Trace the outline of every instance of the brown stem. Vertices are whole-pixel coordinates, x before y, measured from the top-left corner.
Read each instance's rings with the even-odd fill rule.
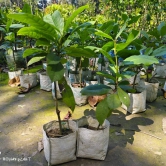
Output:
[[[62,127],[60,115],[60,112],[58,108],[58,104],[57,93],[56,88],[57,90],[56,85],[56,81],[54,81],[54,87],[55,97],[55,101],[56,113],[58,118],[60,133],[61,136],[62,134]]]

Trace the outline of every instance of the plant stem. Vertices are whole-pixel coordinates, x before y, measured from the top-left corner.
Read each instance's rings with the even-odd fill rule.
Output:
[[[62,127],[60,115],[60,112],[58,108],[58,104],[57,93],[56,88],[57,90],[56,85],[56,81],[54,81],[54,85],[55,97],[55,102],[56,112],[58,119],[60,132],[60,135],[62,135]]]

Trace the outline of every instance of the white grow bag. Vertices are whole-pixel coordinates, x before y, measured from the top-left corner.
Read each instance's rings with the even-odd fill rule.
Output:
[[[138,113],[140,112],[144,112],[146,109],[146,90],[142,91],[144,92],[138,93],[128,93],[128,94],[130,98],[130,106],[128,108],[123,104],[122,103],[122,108],[126,110],[132,114]]]
[[[146,101],[150,102],[154,102],[152,101],[156,100],[159,86],[159,83],[151,83],[145,82],[146,93],[147,93],[146,97]]]
[[[50,79],[48,75],[46,75],[46,72],[44,72],[40,74],[40,89],[48,91],[51,91],[52,87],[52,84]]]
[[[79,92],[83,89],[78,87],[76,88],[75,88],[70,85],[71,89],[73,93],[76,105],[80,106],[85,105],[89,102],[87,100],[88,96],[84,95],[83,95]]]
[[[100,160],[104,160],[106,156],[108,148],[109,140],[109,128],[110,124],[109,121],[105,120],[102,126],[104,129],[100,130],[92,130],[85,128],[80,128],[79,126],[89,125],[97,128],[99,123],[98,122],[98,121],[90,116],[89,116],[81,118],[77,122],[78,129],[77,134],[77,151],[76,156],[78,157],[94,159]]]
[[[69,125],[70,127],[73,131],[73,133],[71,133],[65,136],[58,138],[48,138],[46,134],[46,131],[51,130],[49,129],[59,128],[59,124],[58,121],[52,121],[44,125],[43,126],[43,141],[44,151],[45,157],[48,163],[52,165],[59,164],[71,161],[76,160],[76,154],[75,156],[76,148],[76,124],[74,121],[70,120],[69,121]],[[67,121],[66,124],[64,125],[67,125]]]
[[[16,71],[8,72],[9,79],[13,79],[13,78],[21,75],[22,74],[22,70],[20,70]]]
[[[161,77],[165,78],[166,76],[166,64],[156,64],[152,65],[154,66],[154,72],[153,75],[154,73],[156,77]]]
[[[28,74],[21,75],[19,76],[20,80],[20,83],[21,87],[30,88],[35,87],[37,84],[37,77],[36,73],[30,73]]]

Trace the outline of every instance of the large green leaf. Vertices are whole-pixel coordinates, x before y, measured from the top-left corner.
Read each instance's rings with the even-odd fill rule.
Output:
[[[59,11],[55,11],[52,15],[52,16],[54,23],[55,27],[57,27],[57,28],[61,33],[62,35],[64,28],[64,19]]]
[[[54,65],[55,63],[55,65],[59,63],[60,61],[60,57],[59,57],[53,53],[49,53],[46,58],[48,66],[49,65]]]
[[[41,53],[45,53],[45,51],[37,48],[30,48],[26,49],[23,53],[23,56],[24,58],[33,54]]]
[[[75,47],[68,47],[66,48],[65,49],[66,53],[70,56],[75,57],[85,57],[89,58],[93,57],[97,57],[98,56],[94,53],[95,52],[87,48]]]
[[[115,77],[112,76],[112,75],[102,72],[99,72],[95,73],[106,78],[111,79],[115,82],[116,81]]]
[[[126,23],[124,23],[124,24],[120,30],[119,31],[115,38],[117,41],[118,38],[126,28]]]
[[[114,42],[113,41],[109,42],[108,42],[101,48],[107,52],[109,52],[111,49],[112,51],[112,49],[114,46]]]
[[[58,33],[59,32],[62,34],[64,27],[64,19],[61,14],[57,9],[52,15],[50,14],[47,15],[43,17],[43,20],[48,23],[54,26],[58,29]]]
[[[139,33],[140,32],[136,30],[132,30],[128,37],[126,42],[125,43],[121,43],[116,45],[116,51],[118,52],[124,49],[133,41],[138,37]]]
[[[105,38],[111,39],[113,42],[113,38],[109,35],[99,30],[98,29],[96,33],[95,31],[95,34],[101,36]]]
[[[117,91],[118,95],[121,102],[128,107],[130,104],[130,98],[128,94],[119,87],[118,86]]]
[[[73,112],[75,108],[75,101],[73,93],[70,87],[66,82],[64,85],[64,91],[62,93],[62,97],[63,101],[72,111]]]
[[[112,110],[114,110],[121,106],[121,102],[117,93],[113,93],[113,94],[108,95],[107,99],[108,107]]]
[[[42,31],[37,29],[38,28],[32,27],[23,27],[25,28],[22,28],[18,31],[18,35],[29,36],[27,37],[38,39],[43,38],[48,40],[48,41],[52,40],[50,41],[54,41],[54,38],[51,36]]]
[[[132,16],[131,20],[129,22],[128,20],[128,25],[135,23],[139,20],[139,17],[140,19],[142,15],[137,15],[139,16]]]
[[[112,112],[112,111],[108,106],[108,104],[107,99],[102,100],[97,106],[96,111],[96,117],[100,125],[102,125],[105,119],[109,117],[109,116]]]
[[[6,33],[6,32],[5,28],[1,27],[0,26],[0,31]]]
[[[83,28],[86,28],[91,26],[94,25],[95,22],[84,22],[86,23],[82,23],[82,24],[77,26],[71,33],[72,34]],[[88,31],[90,29],[85,29]],[[94,30],[94,29],[93,28],[93,30]]]
[[[64,68],[62,64],[60,63],[57,64],[55,65],[56,64],[52,65],[47,65],[47,73],[50,78],[52,82],[61,80],[64,74]]]
[[[71,22],[75,19],[76,16],[86,9],[90,7],[87,5],[84,6],[80,7],[75,11],[72,13],[72,14],[67,20],[64,27],[64,31],[67,31],[70,26]]]
[[[110,63],[115,64],[115,63],[112,58],[110,54],[104,50],[102,49],[100,49],[100,52],[108,59]]]
[[[124,59],[128,58],[129,56],[136,55],[140,55],[140,52],[137,50],[132,50],[134,49],[130,50],[124,49],[118,52],[118,56],[119,56]]]
[[[84,95],[90,96],[101,95],[107,94],[110,90],[110,87],[105,85],[100,84],[102,85],[100,85],[96,84],[94,85],[90,85],[86,87],[81,90],[81,94]]]
[[[155,63],[158,63],[158,61],[155,57],[146,55],[134,55],[130,57],[125,59],[125,61],[124,59],[125,64],[133,64],[137,65],[142,64],[146,66],[148,66]]]
[[[43,57],[34,57],[29,61],[27,65],[29,66],[35,63],[40,61],[41,60],[45,58],[45,56],[41,56]]]
[[[27,13],[31,14],[31,6],[28,4],[24,2],[24,5],[22,11],[23,13]]]
[[[157,57],[162,56],[166,54],[166,45],[164,45],[158,48],[153,51],[152,56],[156,56]]]
[[[39,38],[41,39],[37,39],[35,45],[38,46],[50,46],[51,45],[49,41],[48,40],[44,38]]]
[[[160,36],[162,36],[166,35],[166,23],[165,22],[161,22],[159,26],[157,27],[158,33],[159,31]]]
[[[9,28],[14,29],[19,29],[25,26],[21,24],[11,24]]]
[[[55,36],[56,31],[55,30],[55,29],[58,30],[56,27],[54,27],[48,23],[44,22],[42,19],[37,16],[26,13],[19,13],[17,14],[10,14],[9,13],[8,18],[14,19],[21,22],[26,23],[40,30],[44,33],[49,34],[51,36]]]

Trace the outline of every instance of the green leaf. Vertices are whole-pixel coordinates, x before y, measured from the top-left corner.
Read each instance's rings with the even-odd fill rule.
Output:
[[[48,23],[54,26],[58,29],[58,33],[59,31],[62,35],[64,27],[64,19],[61,14],[57,9],[51,16],[50,14],[45,16],[44,16],[43,20]]]
[[[106,78],[111,79],[115,82],[116,80],[112,75],[102,72],[97,72],[95,73]]]
[[[121,102],[117,93],[113,93],[113,94],[108,95],[107,99],[108,107],[112,110],[114,110],[121,106]]]
[[[126,71],[122,72],[122,73],[125,78],[130,78],[136,74],[135,72],[131,71]]]
[[[114,42],[113,41],[109,42],[108,42],[101,48],[107,52],[108,52],[113,49],[111,48],[114,48]]]
[[[150,55],[153,51],[153,49],[154,48],[150,47],[146,49],[144,54],[146,55]]]
[[[153,51],[152,56],[156,56],[157,57],[162,56],[166,54],[166,45],[164,45],[158,48]]]
[[[25,13],[19,13],[17,14],[10,14],[9,13],[8,18],[11,18],[21,22],[29,24],[39,30],[46,34],[49,34],[51,36],[55,36],[56,31],[55,32],[55,28],[57,30],[58,29],[54,27],[48,23],[44,22],[42,19],[37,16]]]
[[[93,57],[97,57],[98,56],[94,53],[95,52],[87,48],[75,47],[68,47],[66,48],[65,49],[66,53],[70,56],[75,57],[85,57],[89,58]]]
[[[60,57],[59,57],[53,53],[49,53],[46,58],[48,66],[49,65],[54,65],[55,63],[55,65],[59,63],[60,61]]]
[[[106,50],[100,49],[100,52],[108,59],[110,63],[115,64],[115,63],[112,58],[111,55],[107,54],[109,53],[105,51]]]
[[[124,24],[118,33],[115,38],[117,41],[117,39],[122,33],[126,28],[126,23],[124,23]]]
[[[25,26],[21,24],[11,24],[9,28],[14,29],[19,29]]]
[[[51,45],[49,41],[47,39],[41,38],[39,40],[38,38],[35,44],[37,46],[50,46]]]
[[[26,49],[23,53],[23,56],[24,58],[33,54],[40,53],[44,53],[46,52],[40,49],[34,48],[30,48]]]
[[[98,95],[102,95],[106,94],[110,91],[110,87],[105,85],[100,84],[102,85],[100,85],[96,84],[94,85],[90,85],[82,89],[80,93],[83,95],[92,96]]]
[[[140,32],[141,34],[142,35],[148,39],[149,41],[149,36],[147,32],[146,31],[142,31]]]
[[[130,104],[130,98],[128,94],[119,87],[118,86],[117,91],[118,95],[121,102],[128,107]]]
[[[71,22],[74,20],[76,16],[86,9],[90,7],[87,5],[80,7],[72,13],[72,14],[67,20],[65,24],[64,31],[67,31],[70,26]]]
[[[52,82],[61,80],[64,74],[64,68],[62,64],[60,63],[57,64],[55,65],[56,64],[52,65],[47,65],[47,73],[50,78]]]
[[[124,49],[133,41],[138,37],[139,33],[140,32],[136,30],[132,30],[132,31],[129,35],[126,42],[124,43],[117,44],[116,47],[117,52],[118,52]]]
[[[112,40],[113,42],[113,38],[109,35],[99,30],[98,29],[96,33],[95,31],[95,34],[101,36]]]
[[[0,26],[0,31],[6,33],[6,32],[5,28],[1,27]]]
[[[54,38],[51,36],[42,31],[41,31],[34,27],[25,27],[23,28],[22,28],[19,30],[17,34],[19,35],[28,36],[28,37],[38,39],[43,38],[48,40],[48,41],[52,40],[50,41],[54,41]]]
[[[133,50],[122,49],[124,50],[122,50],[118,52],[118,56],[119,56],[124,59],[125,59],[133,55],[140,55],[140,52],[137,50],[131,49]]]
[[[138,65],[142,64],[146,66],[148,66],[155,63],[158,63],[158,61],[155,57],[146,55],[134,55],[130,57],[125,59],[125,61],[124,59],[125,64],[133,64]]]
[[[62,99],[63,101],[72,111],[73,112],[75,108],[75,101],[74,97],[73,92],[70,87],[67,83],[66,80],[64,86],[64,91],[62,91]]]
[[[103,124],[105,119],[109,117],[112,112],[112,110],[110,110],[109,106],[108,108],[108,103],[106,98],[100,102],[97,106],[96,111],[96,117],[100,125],[102,125]]]
[[[31,6],[29,4],[25,3],[24,4],[22,11],[23,13],[27,13],[31,14]]]
[[[159,26],[157,27],[158,33],[159,31],[160,36],[162,36],[166,35],[166,23],[165,22],[161,22]]]
[[[40,61],[41,60],[45,58],[45,56],[41,57],[34,57],[29,61],[27,65],[29,66],[35,63]]]
[[[122,19],[125,23],[129,18],[127,14],[122,14]]]
[[[137,15],[139,16],[132,16],[131,20],[129,22],[128,20],[128,25],[135,23],[140,19],[142,15]]]

